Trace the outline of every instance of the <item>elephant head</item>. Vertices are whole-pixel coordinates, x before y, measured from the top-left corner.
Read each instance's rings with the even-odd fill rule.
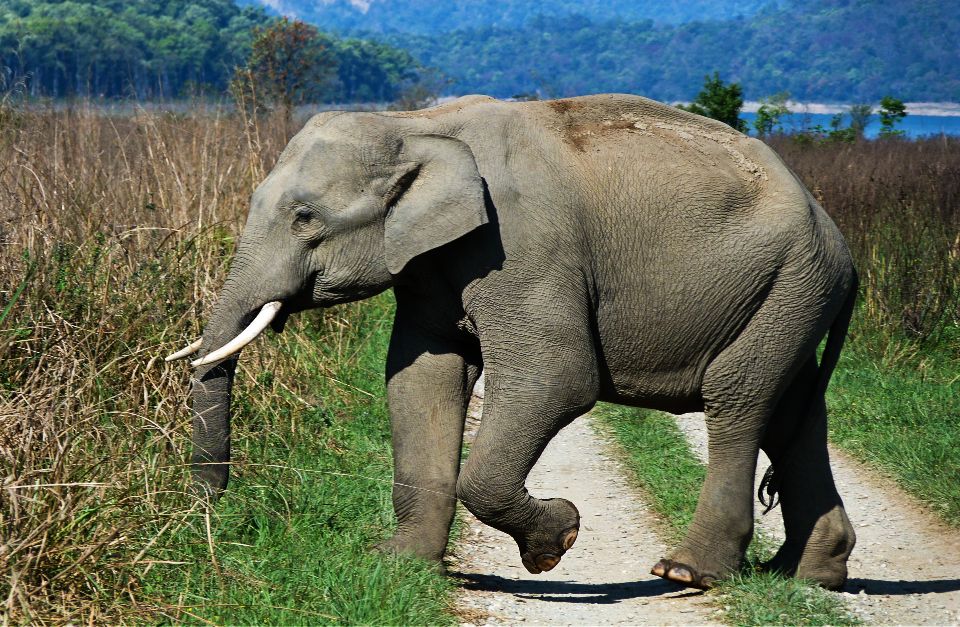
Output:
[[[369,113],[326,113],[311,119],[286,147],[272,172],[255,191],[233,264],[201,339],[167,360],[197,354],[192,382],[194,476],[213,498],[219,495],[228,482],[230,453],[230,406],[232,383],[238,352],[268,326],[280,331],[287,316],[298,311],[366,298],[389,288],[412,259],[455,240],[487,222],[483,183],[470,147],[450,133],[431,127],[431,120]]]

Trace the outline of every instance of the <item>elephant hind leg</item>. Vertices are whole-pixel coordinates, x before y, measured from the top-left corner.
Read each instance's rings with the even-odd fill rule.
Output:
[[[815,581],[829,589],[839,589],[846,580],[848,558],[855,544],[855,534],[835,485],[830,466],[827,445],[827,420],[824,398],[811,398],[816,388],[817,369],[815,360],[811,359],[804,367],[778,405],[776,415],[764,439],[763,448],[773,462],[787,539],[777,553],[765,566],[770,570]]]
[[[706,588],[739,570],[753,533],[754,480],[758,453],[766,429],[775,415],[778,402],[814,351],[819,340],[830,326],[830,311],[817,310],[816,295],[809,284],[792,284],[782,281],[772,288],[766,299],[737,338],[707,366],[701,387],[707,423],[709,464],[693,520],[682,543],[651,570],[654,574],[691,587]]]

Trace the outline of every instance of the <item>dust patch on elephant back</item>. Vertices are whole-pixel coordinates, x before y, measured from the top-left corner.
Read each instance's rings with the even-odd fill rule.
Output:
[[[653,121],[648,124],[638,123],[647,128],[666,141],[676,144],[680,141],[684,146],[694,148],[703,154],[702,140],[706,140],[719,146],[731,159],[736,166],[753,178],[766,181],[768,177],[766,170],[762,165],[747,157],[736,145],[747,138],[732,129],[728,131],[708,129],[697,125],[677,122]]]
[[[553,100],[546,103],[552,110],[561,115],[573,111],[577,111],[583,109],[584,105],[580,102],[570,99],[561,99],[559,100]]]
[[[715,167],[719,166],[724,154],[733,166],[755,181],[768,181],[768,174],[763,165],[745,154],[740,148],[746,137],[732,129],[727,130],[674,120],[665,120],[627,112],[617,120],[569,126],[565,138],[583,153],[588,142],[601,138],[605,134],[622,132],[653,138],[677,149],[681,153],[694,154],[708,165]],[[711,146],[718,148],[723,152],[712,150]]]
[[[585,152],[590,143],[615,134],[620,134],[624,131],[642,135],[652,135],[630,120],[608,120],[600,122],[592,122],[569,125],[563,128],[563,139],[580,152]]]
[[[629,141],[630,135],[655,139],[713,167],[728,159],[733,166],[754,180],[765,181],[769,178],[764,167],[741,150],[742,144],[746,139],[743,135],[721,123],[704,119],[663,104],[641,98],[627,98],[615,95],[548,101],[544,103],[556,116],[555,128],[560,134],[562,140],[580,153],[586,153],[590,145],[625,139]]]
[[[456,113],[467,107],[481,103],[501,102],[491,97],[483,95],[469,95],[436,106],[418,110],[408,111],[397,111],[383,112],[383,115],[394,117],[407,118],[424,118],[431,119],[452,113]]]

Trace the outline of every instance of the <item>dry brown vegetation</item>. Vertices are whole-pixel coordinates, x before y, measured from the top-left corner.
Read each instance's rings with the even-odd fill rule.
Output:
[[[165,365],[161,357],[190,339],[182,333],[197,332],[203,306],[208,306],[224,271],[224,264],[246,212],[249,196],[286,141],[280,122],[247,123],[235,116],[201,108],[186,115],[143,112],[117,116],[85,106],[43,111],[6,109],[0,119],[0,302],[0,525],[0,611],[4,622],[113,621],[152,606],[138,594],[138,578],[150,565],[152,547],[184,520],[194,504],[184,491],[187,477],[183,465],[189,417],[182,407],[187,395],[188,369],[179,364]]]
[[[858,317],[860,330],[868,330],[883,342],[907,343],[915,347],[939,343],[960,344],[960,139],[945,136],[912,141],[898,140],[860,141],[855,143],[827,142],[813,145],[797,143],[789,137],[774,138],[771,143],[839,225],[856,258],[861,281],[861,310]]]

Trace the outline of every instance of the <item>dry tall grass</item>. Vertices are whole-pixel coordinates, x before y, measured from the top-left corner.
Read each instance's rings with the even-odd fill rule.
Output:
[[[152,549],[183,520],[193,504],[185,491],[187,475],[183,467],[189,418],[183,407],[188,391],[188,368],[164,364],[161,357],[191,338],[182,334],[197,326],[223,276],[225,259],[245,216],[249,196],[286,142],[281,120],[250,124],[214,109],[199,109],[187,115],[148,113],[116,117],[86,105],[73,108],[42,111],[6,109],[0,120],[0,236],[0,442],[0,613],[3,622],[115,621],[154,608],[138,594],[138,578],[151,567]]]
[[[862,294],[859,327],[868,330],[882,343],[908,345],[914,350],[946,340],[955,346],[960,340],[960,153],[960,138],[942,137],[916,140],[862,141],[851,144],[839,142],[805,145],[783,136],[770,142],[819,200],[838,225],[853,250],[861,276]]]

